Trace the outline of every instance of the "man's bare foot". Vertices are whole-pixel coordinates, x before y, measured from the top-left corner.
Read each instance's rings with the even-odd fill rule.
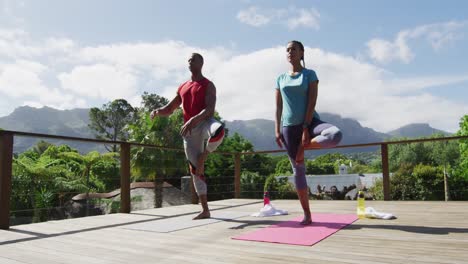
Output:
[[[193,220],[197,220],[202,219],[210,218],[210,213],[208,210],[207,212],[203,211],[201,213],[193,218]]]

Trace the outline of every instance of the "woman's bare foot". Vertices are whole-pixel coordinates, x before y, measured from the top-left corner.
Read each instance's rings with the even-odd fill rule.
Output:
[[[208,211],[202,211],[202,212],[193,218],[193,220],[197,220],[202,219],[210,218],[210,212]]]
[[[309,215],[305,215],[303,219],[300,223],[302,225],[308,225],[312,224],[312,219],[310,213]]]

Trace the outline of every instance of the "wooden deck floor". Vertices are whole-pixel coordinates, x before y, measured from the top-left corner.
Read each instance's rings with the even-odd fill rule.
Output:
[[[14,226],[8,231],[0,230],[0,263],[160,263],[362,263],[468,263],[468,202],[369,202],[365,205],[374,207],[377,211],[390,212],[397,216],[398,220],[376,220],[366,219],[360,220],[312,247],[232,240],[231,236],[250,231],[300,215],[299,203],[295,200],[287,201],[274,201],[275,206],[289,211],[291,215],[261,219],[249,216],[166,233],[126,229],[134,223],[150,224],[165,219],[179,220],[198,211],[198,205],[188,205],[139,211],[128,214],[117,214],[18,226]],[[209,203],[214,212],[240,212],[255,213],[263,206],[260,200],[250,200],[234,199]],[[311,201],[313,212],[354,213],[355,201]]]

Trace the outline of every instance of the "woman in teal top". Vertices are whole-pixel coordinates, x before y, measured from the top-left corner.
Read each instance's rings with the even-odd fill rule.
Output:
[[[289,72],[282,74],[277,78],[276,91],[276,109],[275,130],[276,142],[281,149],[284,143],[287,150],[294,174],[297,193],[304,212],[304,218],[301,224],[307,225],[312,223],[312,219],[309,205],[308,188],[305,175],[304,152],[304,148],[310,149],[317,148],[328,148],[336,146],[342,140],[342,132],[335,126],[321,121],[319,115],[315,112],[318,90],[318,79],[315,71],[305,68],[304,55],[304,47],[300,41],[290,41],[287,46],[287,59],[291,66]],[[300,64],[303,60],[304,65]]]

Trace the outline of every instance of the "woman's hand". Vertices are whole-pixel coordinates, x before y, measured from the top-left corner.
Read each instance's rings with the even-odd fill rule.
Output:
[[[275,131],[275,136],[277,145],[281,148],[283,148],[283,136],[280,131]]]
[[[305,147],[309,145],[310,143],[310,139],[311,141],[309,131],[306,127],[304,130],[303,128],[302,139],[302,145]]]

